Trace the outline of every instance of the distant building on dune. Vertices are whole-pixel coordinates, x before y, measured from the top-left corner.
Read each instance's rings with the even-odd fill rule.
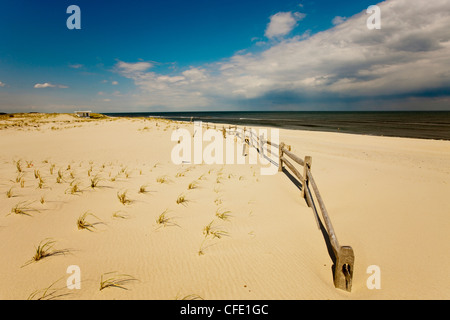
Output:
[[[86,118],[90,118],[92,111],[75,111],[75,114],[79,117]]]

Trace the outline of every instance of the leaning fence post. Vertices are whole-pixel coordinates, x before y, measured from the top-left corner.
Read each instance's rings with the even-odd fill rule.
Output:
[[[279,145],[279,160],[278,171],[281,172],[283,171],[283,163],[282,159],[283,155],[283,149],[285,145],[282,141]]]
[[[354,257],[354,253],[352,247],[348,246],[342,246],[337,249],[336,256],[336,262],[334,268],[335,268],[334,273],[334,283],[335,287],[346,291],[351,292],[353,275],[354,262],[355,258]]]
[[[310,156],[305,156],[304,160],[303,181],[301,181],[302,183],[301,196],[306,199],[306,189],[309,185],[309,181],[307,173],[308,168],[309,170],[311,169],[312,161],[312,157]],[[308,206],[310,206],[309,202],[307,201],[306,201]]]

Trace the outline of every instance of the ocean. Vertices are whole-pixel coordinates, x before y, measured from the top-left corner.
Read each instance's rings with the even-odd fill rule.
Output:
[[[226,123],[244,126],[266,126],[290,129],[335,132],[381,136],[399,137],[444,140],[450,140],[450,111],[422,112],[243,112],[233,112],[161,112],[129,113],[105,113],[105,115],[116,117],[157,117],[181,121],[200,121],[216,123]]]

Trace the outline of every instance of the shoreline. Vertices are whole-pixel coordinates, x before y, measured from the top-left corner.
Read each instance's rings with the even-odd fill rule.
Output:
[[[149,113],[137,113],[95,113],[96,116],[91,118],[91,120],[97,119],[103,117],[107,117],[111,119],[158,119],[172,121],[187,124],[193,124],[194,121],[201,121],[206,124],[206,123],[229,126],[251,127],[274,128],[286,130],[290,130],[312,132],[337,133],[378,137],[399,138],[438,141],[450,141],[450,136],[447,138],[425,137],[418,135],[413,135],[409,134],[397,135],[379,134],[375,133],[346,131],[338,129],[332,129],[322,128],[314,129],[295,126],[270,124],[264,124],[259,122],[251,123],[228,122],[218,119],[208,120],[208,121],[200,119],[191,121],[190,120],[176,119],[164,116],[155,116],[147,115],[143,116],[143,114],[151,114]],[[329,111],[311,112],[306,112],[307,113],[325,114],[340,113],[345,113],[350,114],[354,113],[361,114],[359,113],[400,114],[414,113],[416,114],[427,113],[424,111],[399,111],[391,112],[385,111],[349,112],[327,112]],[[50,113],[30,112],[28,113],[8,113],[0,114],[0,121],[6,119],[11,115],[16,115],[24,117],[31,115],[40,116],[38,115],[55,116],[61,115],[76,116],[71,113]],[[450,117],[450,111],[433,111],[433,113],[437,113],[448,114]],[[271,112],[269,111],[265,113],[284,113],[282,112]],[[190,113],[207,113],[205,112],[187,112]],[[216,113],[228,113],[228,111],[218,112]],[[183,118],[188,118],[187,116],[183,116]],[[262,112],[254,112],[258,114]],[[116,116],[119,114],[124,114],[122,115]]]

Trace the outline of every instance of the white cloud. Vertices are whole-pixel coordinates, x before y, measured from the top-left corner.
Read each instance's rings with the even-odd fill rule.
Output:
[[[69,67],[74,69],[78,69],[83,67],[83,65],[81,64],[69,64]]]
[[[41,84],[38,83],[34,85],[34,88],[43,88],[54,87],[56,86],[49,83],[47,83]]]
[[[347,18],[345,17],[340,16],[336,16],[332,21],[333,25],[338,25],[343,23]]]
[[[5,85],[6,84],[0,81],[0,87],[4,87]]]
[[[122,73],[128,73],[143,72],[149,69],[154,65],[148,62],[126,63],[126,62],[119,61],[116,66]]]
[[[302,20],[306,16],[304,13],[296,12],[295,13],[289,12],[280,12],[271,16],[269,24],[268,24],[264,35],[270,39],[277,37],[284,36],[291,32],[297,24],[297,22]]]
[[[118,85],[118,81],[112,81],[112,85]]]
[[[192,81],[200,81],[206,79],[206,77],[205,70],[204,70],[197,68],[193,68],[193,67],[183,72],[182,73],[184,77]]]
[[[62,85],[57,85],[49,83],[44,83],[42,84],[38,83],[34,85],[34,88],[57,88],[55,87],[60,88],[68,88],[68,86]]]
[[[68,87],[61,84],[52,84],[47,82],[45,83],[37,83],[33,86],[37,89],[50,88],[54,88],[67,89]]]

